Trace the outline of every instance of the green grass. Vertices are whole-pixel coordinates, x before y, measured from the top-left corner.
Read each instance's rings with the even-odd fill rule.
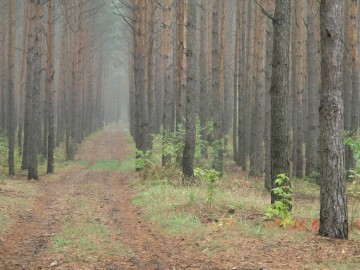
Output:
[[[63,227],[62,232],[53,238],[53,250],[57,252],[63,253],[64,257],[69,261],[86,260],[90,262],[115,256],[125,256],[128,254],[128,250],[123,243],[112,241],[112,232],[107,226],[92,220],[88,220],[83,223],[78,224],[74,224],[70,221]]]
[[[132,158],[125,159],[121,164],[119,168],[119,172],[134,171],[135,169],[135,159],[134,157],[130,157]]]
[[[8,216],[7,215],[4,215],[0,216],[0,236],[4,233],[10,224],[10,220]]]
[[[9,179],[0,184],[0,214],[0,233],[0,237],[9,227],[14,221],[11,217],[10,213],[21,211],[25,211],[30,210],[32,206],[34,201],[35,195],[38,189],[38,185],[34,182],[24,181]]]
[[[133,201],[134,205],[140,206],[145,208],[147,216],[152,220],[159,222],[160,226],[163,227],[166,232],[172,234],[194,233],[200,229],[201,223],[194,213],[183,211],[187,205],[194,201],[194,197],[204,197],[205,195],[198,190],[193,188],[192,189],[184,187],[175,187],[165,184],[161,184],[152,187],[137,195]]]
[[[93,165],[89,168],[90,170],[99,171],[106,171],[111,172],[115,170],[120,167],[120,164],[118,160],[97,160],[94,165]]]
[[[131,254],[131,250],[118,240],[114,240],[116,236],[121,235],[121,231],[113,229],[105,224],[102,224],[101,218],[96,218],[96,213],[94,213],[93,201],[89,198],[82,196],[73,197],[69,196],[64,199],[76,210],[75,215],[68,216],[60,232],[52,238],[52,250],[58,257],[60,253],[64,262],[74,262],[81,261],[91,263],[114,257],[124,257]]]

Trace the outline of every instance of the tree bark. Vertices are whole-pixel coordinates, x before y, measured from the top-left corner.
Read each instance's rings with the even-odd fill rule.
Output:
[[[306,175],[309,176],[318,171],[319,149],[318,139],[319,141],[319,114],[318,109],[320,105],[319,102],[319,93],[320,77],[319,66],[320,62],[319,47],[319,5],[317,1],[313,0],[308,1],[307,10],[308,8],[307,40],[307,60],[308,66],[307,70],[308,82],[308,131],[306,147]]]
[[[29,181],[32,179],[37,180],[39,179],[37,168],[38,162],[37,163],[38,147],[38,140],[40,132],[40,84],[42,68],[41,64],[42,46],[43,30],[42,26],[43,10],[43,5],[38,1],[29,1],[28,3],[30,11],[30,22],[28,46],[27,71],[27,96],[29,108],[29,117],[25,120],[28,120],[26,133],[28,131],[28,157],[27,161],[28,177]]]
[[[48,112],[47,120],[48,122],[48,140],[47,147],[48,145],[47,156],[47,174],[54,173],[54,158],[55,138],[54,115],[54,38],[55,22],[54,18],[55,4],[53,0],[51,0],[47,3],[48,5],[48,46],[47,69],[47,88],[48,108],[47,106]]]
[[[266,58],[265,54],[266,46],[266,39],[265,32],[266,28],[265,21],[265,15],[261,13],[259,9],[258,10],[257,23],[258,25],[255,39],[256,43],[255,55],[256,59],[256,69],[255,102],[254,116],[253,127],[253,134],[252,138],[253,150],[251,155],[250,176],[259,177],[263,175],[264,171],[264,146],[265,124],[265,87],[266,79],[265,66]],[[259,3],[265,7],[265,1],[263,0]]]
[[[187,42],[186,49],[187,65],[186,76],[187,80],[186,85],[186,117],[185,128],[186,132],[185,137],[185,144],[183,152],[182,164],[182,168],[184,176],[184,183],[188,184],[192,183],[192,178],[194,174],[194,158],[195,150],[196,128],[196,58],[195,54],[196,46],[196,5],[195,1],[190,0],[186,0],[188,15],[187,17],[188,19],[186,27],[187,27],[187,36],[186,40]]]
[[[214,135],[214,141],[212,142],[214,150],[214,159],[213,166],[216,171],[222,173],[224,165],[223,162],[223,139],[222,116],[222,106],[223,94],[220,87],[220,76],[219,72],[220,68],[220,56],[219,51],[220,47],[219,40],[219,0],[214,0],[212,3],[212,79],[213,99],[214,117],[213,121]]]
[[[164,94],[163,117],[162,121],[163,125],[163,144],[168,143],[167,139],[167,135],[174,131],[174,124],[171,117],[174,105],[172,95],[172,83],[171,79],[172,65],[172,57],[170,48],[171,36],[171,0],[164,0],[163,9],[163,55],[164,57],[163,62],[165,74],[164,77]],[[162,165],[165,166],[170,161],[170,157],[163,150],[162,159]]]
[[[321,31],[321,75],[322,83],[320,93],[320,133],[321,177],[320,208],[320,220],[319,235],[326,237],[348,239],[348,221],[346,191],[346,183],[344,161],[344,146],[343,135],[344,125],[343,110],[344,110],[341,90],[343,86],[344,26],[344,11],[345,1],[329,0],[322,0],[320,9]]]
[[[14,82],[15,78],[14,65],[14,26],[15,22],[14,17],[14,0],[9,0],[9,24],[8,47],[8,105],[8,128],[7,132],[8,136],[8,147],[9,151],[8,155],[9,175],[15,175],[14,152],[15,144],[15,104],[15,91]]]
[[[287,120],[287,115],[289,83],[289,51],[290,29],[290,14],[291,2],[287,0],[276,0],[275,8],[274,23],[273,25],[274,29],[273,54],[272,64],[273,68],[272,82],[270,91],[271,97],[271,168],[272,188],[276,187],[275,182],[278,174],[285,174],[289,177],[289,138]],[[280,198],[273,192],[271,194],[271,202],[273,203]],[[283,183],[287,185],[291,183]]]
[[[303,132],[304,128],[303,123],[304,112],[303,97],[305,92],[306,80],[306,38],[305,25],[306,11],[304,3],[304,0],[299,0],[295,2],[297,3],[296,12],[296,24],[297,28],[296,35],[296,54],[295,91],[293,99],[294,108],[293,115],[293,176],[300,178],[304,177],[303,176],[303,153],[302,149],[303,139]]]

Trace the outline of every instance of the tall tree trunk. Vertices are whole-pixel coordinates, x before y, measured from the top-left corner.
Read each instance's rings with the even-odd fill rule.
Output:
[[[155,63],[154,65],[155,59],[155,53],[154,49],[155,41],[155,28],[156,18],[155,16],[156,6],[154,1],[148,1],[147,19],[148,17],[147,28],[147,45],[148,43],[147,50],[147,78],[148,100],[149,122],[149,130],[150,134],[155,134],[155,119],[156,121],[155,112],[155,91],[154,87]]]
[[[42,26],[43,6],[39,1],[29,1],[28,3],[30,11],[30,22],[28,46],[27,73],[27,94],[29,109],[30,110],[28,120],[26,133],[28,131],[28,160],[27,164],[28,174],[28,179],[38,180],[39,178],[37,170],[38,140],[40,132],[40,110],[39,112],[40,104],[40,84],[42,68],[41,63],[43,30]]]
[[[359,13],[358,5],[358,1],[350,1],[349,16],[348,14],[349,20],[348,32],[350,44],[349,44],[349,53],[351,64],[351,74],[352,72],[351,81],[352,85],[351,114],[351,130],[354,134],[356,132],[359,126],[359,113],[360,105],[359,107],[360,95],[360,81],[359,65],[359,56],[358,51],[359,47],[358,30],[359,23],[358,18],[358,11]],[[348,168],[351,169],[356,167],[356,161],[354,157],[353,157],[347,161],[349,161]]]
[[[266,61],[265,72],[266,76],[265,87],[265,122],[265,133],[264,137],[265,147],[265,187],[270,191],[272,187],[271,174],[271,103],[270,90],[272,79],[272,67],[273,45],[273,25],[271,20],[268,17],[266,20]],[[275,0],[266,1],[266,9],[272,18],[274,16]]]
[[[265,32],[266,28],[265,21],[265,15],[261,13],[259,9],[258,10],[257,22],[258,26],[255,39],[257,44],[256,45],[255,58],[256,56],[256,86],[255,90],[256,94],[255,103],[255,117],[253,125],[253,139],[252,137],[253,151],[251,157],[250,176],[259,177],[263,175],[264,171],[264,146],[265,124],[265,88],[266,78],[265,67],[266,59],[265,55],[266,45],[266,39]],[[259,2],[263,7],[267,3],[263,0]]]
[[[344,20],[345,16],[344,9],[345,1],[329,0],[322,0],[320,9],[321,31],[321,75],[322,83],[320,93],[320,131],[321,179],[320,206],[320,220],[319,235],[326,237],[348,239],[348,221],[346,191],[346,182],[344,162],[344,145],[343,136],[344,124],[343,111],[344,109],[341,91],[343,84],[344,30]]]
[[[207,139],[207,132],[206,127],[208,119],[208,101],[209,101],[208,97],[206,65],[206,43],[207,39],[206,22],[206,0],[201,0],[200,31],[201,29],[200,36],[200,51],[199,60],[201,68],[200,69],[200,95],[202,102],[199,103],[200,110],[199,114],[201,131],[200,132],[201,136],[201,139],[204,143]],[[201,149],[201,153],[203,157],[207,157],[207,146],[208,145],[204,144]]]
[[[308,8],[307,41],[307,59],[308,67],[307,71],[308,81],[308,131],[306,147],[306,175],[309,176],[313,173],[318,171],[319,149],[318,141],[319,139],[319,110],[318,112],[319,104],[319,84],[320,86],[319,57],[320,57],[318,47],[319,49],[319,5],[317,1],[313,0],[308,1],[307,10]]]
[[[287,0],[276,0],[275,8],[274,23],[273,57],[272,61],[273,69],[272,82],[270,91],[271,97],[271,168],[272,188],[275,188],[275,181],[277,178],[278,174],[285,174],[289,177],[289,138],[287,120],[288,95],[289,87],[289,51],[290,29],[290,14],[291,2]],[[273,191],[271,194],[271,200],[273,204],[279,198]],[[287,185],[291,183],[283,183]]]
[[[247,88],[248,66],[248,57],[249,59],[248,50],[249,48],[247,40],[249,39],[248,30],[248,25],[250,22],[250,7],[251,0],[247,0],[242,2],[241,25],[241,51],[239,48],[239,60],[238,58],[239,65],[239,69],[238,102],[238,154],[239,160],[238,162],[244,172],[247,170],[246,140],[245,123],[246,116],[245,107],[245,93]]]
[[[352,79],[352,72],[351,67],[352,69],[350,50],[351,52],[351,36],[352,34],[350,30],[350,23],[355,21],[352,21],[349,15],[350,13],[350,9],[351,1],[345,1],[345,23],[344,27],[345,35],[345,52],[349,52],[344,54],[343,75],[344,76],[343,81],[343,88],[342,90],[344,106],[344,129],[347,131],[351,131],[352,94],[353,90]],[[345,163],[346,171],[353,167],[354,163],[353,152],[349,146],[345,146]]]
[[[14,153],[15,143],[15,123],[16,125],[15,116],[15,91],[14,82],[15,78],[14,65],[14,26],[15,22],[14,15],[14,0],[9,0],[9,24],[8,47],[8,65],[9,71],[8,78],[8,133],[7,131],[8,137],[8,146],[9,150],[8,159],[9,171],[9,175],[15,175]]]
[[[3,7],[1,11],[1,25],[4,27],[1,27],[0,34],[1,41],[0,44],[0,103],[0,133],[3,133],[5,136],[6,128],[6,106],[7,102],[5,92],[6,69],[6,37],[6,15],[7,11],[6,7]]]
[[[241,16],[243,1],[237,1],[236,8],[236,26],[234,54],[234,64],[233,97],[234,100],[233,105],[233,143],[234,159],[238,165],[239,165],[238,138],[238,117],[240,117],[238,107],[239,106],[238,101],[238,93],[240,81],[240,66],[239,59],[241,52],[240,50],[241,46],[241,34],[242,36],[241,28],[242,24],[241,23],[242,18]]]
[[[192,183],[191,179],[194,173],[194,162],[196,130],[196,58],[195,54],[196,44],[196,5],[195,1],[190,0],[186,0],[185,6],[187,5],[188,14],[187,29],[187,37],[186,39],[187,43],[186,47],[187,67],[186,75],[187,79],[186,86],[186,117],[185,128],[186,132],[185,137],[185,144],[183,152],[182,165],[183,173],[185,177],[185,184]]]
[[[167,138],[169,133],[173,132],[174,126],[171,115],[174,107],[172,95],[172,83],[171,79],[172,65],[172,57],[170,48],[171,40],[171,0],[164,0],[163,9],[163,51],[164,59],[163,61],[165,74],[164,75],[164,94],[163,117],[163,142],[164,148],[168,142]],[[171,157],[166,153],[163,148],[162,158],[162,165],[165,166],[169,162]]]
[[[55,138],[54,115],[54,54],[54,41],[55,19],[54,21],[55,1],[48,1],[48,41],[47,74],[47,80],[48,116],[48,142],[47,147],[48,145],[47,158],[47,173],[54,173],[54,158]]]
[[[219,0],[214,0],[212,4],[212,79],[213,99],[214,117],[213,121],[214,131],[214,139],[213,143],[214,153],[214,163],[213,165],[215,170],[222,173],[224,165],[223,162],[223,139],[222,116],[222,106],[223,94],[222,90],[220,86],[220,76],[219,72],[220,68],[219,39]]]
[[[303,139],[303,129],[304,131],[303,122],[304,112],[303,99],[305,87],[306,79],[306,47],[305,16],[306,13],[305,2],[304,0],[300,0],[296,1],[296,5],[297,3],[296,12],[296,24],[297,28],[296,35],[296,51],[291,53],[296,53],[296,64],[295,80],[295,84],[293,100],[294,107],[293,116],[293,176],[300,178],[304,177],[303,176],[303,153],[302,149]]]
[[[19,125],[17,137],[18,137],[18,146],[21,153],[22,150],[23,142],[22,140],[23,136],[24,118],[25,102],[24,100],[26,84],[26,54],[24,53],[22,54],[21,55],[21,65],[20,76],[19,97]],[[22,44],[22,50],[25,52],[27,48],[28,24],[28,5],[25,5],[24,13],[23,30],[22,37],[23,35]]]

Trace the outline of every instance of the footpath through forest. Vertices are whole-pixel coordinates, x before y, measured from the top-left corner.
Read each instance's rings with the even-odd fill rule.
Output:
[[[92,170],[88,169],[99,160],[116,160],[120,163],[133,154],[129,149],[124,135],[119,130],[109,129],[100,136],[89,139],[80,152],[81,158],[87,161],[89,166],[79,166],[66,170],[60,175],[40,182],[41,187],[38,193],[32,210],[25,213],[19,213],[15,224],[3,238],[0,244],[0,270],[68,269],[80,270],[85,269],[217,269],[212,262],[207,261],[204,257],[186,248],[179,239],[168,237],[159,232],[156,225],[150,222],[144,222],[138,209],[130,204],[134,194],[129,173],[121,173],[117,170],[110,172]],[[66,249],[57,251],[52,245],[52,240],[62,231],[70,219],[79,220],[78,215],[84,215],[84,211],[78,210],[82,208],[90,207],[91,215],[84,220],[84,227],[89,224],[89,219],[95,224],[105,225],[108,239],[94,239],[99,245],[108,246],[118,244],[117,250],[119,254],[105,254],[103,258],[93,258],[93,249],[78,258],[66,258],[72,254],[66,253]],[[79,248],[83,248],[81,242],[89,239],[75,239]]]
[[[203,270],[228,269],[309,269],[305,260],[291,244],[285,245],[286,257],[292,261],[283,260],[284,248],[276,259],[270,255],[276,249],[276,242],[272,252],[255,237],[245,237],[239,240],[237,248],[241,249],[233,259],[223,255],[212,259],[190,246],[186,238],[167,235],[161,232],[158,225],[145,219],[140,209],[132,204],[136,189],[132,181],[135,174],[131,172],[122,172],[118,169],[114,170],[97,170],[93,167],[101,161],[115,161],[120,164],[133,155],[133,149],[129,148],[128,136],[117,128],[112,127],[87,139],[79,152],[83,164],[59,170],[58,175],[50,177],[43,177],[42,181],[32,183],[39,186],[34,202],[29,211],[19,211],[15,213],[15,222],[0,239],[0,270],[37,270],[41,269],[82,270],[88,269],[113,270],[142,269],[146,270],[159,269],[199,269]]]

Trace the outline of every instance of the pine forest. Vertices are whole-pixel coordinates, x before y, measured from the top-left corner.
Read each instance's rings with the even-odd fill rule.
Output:
[[[0,0],[0,270],[77,269],[159,269],[209,270],[264,269],[360,269],[360,2],[355,0]]]

